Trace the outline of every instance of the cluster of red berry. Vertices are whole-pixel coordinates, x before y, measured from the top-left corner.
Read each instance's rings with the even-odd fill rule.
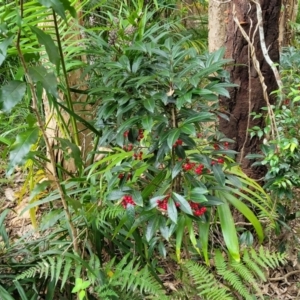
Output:
[[[128,146],[124,145],[123,147],[123,151],[124,150],[129,152],[132,151],[133,147],[133,144],[129,143],[131,144],[128,144]]]
[[[170,197],[170,195],[168,195],[164,197],[163,200],[157,200],[157,204],[158,208],[160,208],[162,210],[166,211],[167,209],[167,204]],[[177,202],[175,203],[176,207],[179,207],[180,205],[181,204]]]
[[[190,205],[193,211],[194,216],[200,216],[204,214],[207,210],[207,208],[203,206],[202,207],[199,203],[191,202],[190,201]]]
[[[128,173],[126,179],[127,181],[131,179],[132,177],[132,173]],[[120,173],[118,176],[119,179],[121,179],[125,177],[125,174],[124,173]]]
[[[217,160],[213,160],[211,161],[211,165],[219,164],[223,164],[224,163],[224,159],[222,158],[218,158]]]
[[[129,133],[129,130],[126,130],[123,134],[124,137],[127,138]]]
[[[133,200],[132,196],[128,195],[124,195],[126,196],[123,196],[122,200],[121,205],[126,209],[128,205],[132,205],[134,206],[136,205],[134,201]]]
[[[182,169],[185,171],[194,170],[194,171],[197,175],[201,175],[203,171],[204,167],[204,165],[202,164],[195,165],[197,164],[193,162],[188,161],[190,160],[188,159],[186,159],[186,162],[182,165]]]
[[[229,144],[228,142],[224,142],[223,146],[224,144],[224,149],[227,150],[228,150]],[[217,144],[214,144],[213,146],[215,150],[219,150],[220,148],[221,147]]]
[[[139,129],[138,132],[137,142],[138,141],[142,141],[140,140],[144,138],[144,133],[143,129]]]
[[[142,160],[143,156],[143,152],[141,150],[140,152],[134,153],[133,156],[135,160]]]
[[[173,147],[177,147],[178,145],[182,145],[183,143],[184,142],[180,139],[178,139],[175,143],[174,145],[173,143]]]

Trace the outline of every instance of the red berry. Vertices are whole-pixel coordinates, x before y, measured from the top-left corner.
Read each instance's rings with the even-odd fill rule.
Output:
[[[124,137],[128,137],[129,131],[128,130],[123,133]]]
[[[119,179],[122,179],[124,176],[123,172],[122,174],[121,172],[118,176]]]
[[[224,163],[224,159],[220,158],[218,158],[217,161],[219,164],[223,164]]]
[[[213,146],[215,150],[219,150],[219,145],[215,144]]]

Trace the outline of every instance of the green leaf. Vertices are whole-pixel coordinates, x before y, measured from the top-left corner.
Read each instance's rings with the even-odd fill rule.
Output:
[[[193,213],[191,209],[190,205],[186,199],[182,196],[174,192],[173,193],[174,197],[177,202],[180,203],[180,207],[179,208],[184,212],[188,214],[193,215]]]
[[[176,257],[178,262],[180,262],[181,246],[184,232],[185,226],[185,216],[181,216],[179,219],[176,230]]]
[[[14,35],[11,36],[3,40],[0,44],[0,67],[4,61],[6,57],[7,51],[7,49],[12,42],[14,38]]]
[[[59,53],[58,48],[55,44],[50,35],[43,32],[43,31],[36,27],[30,26],[31,29],[36,35],[40,44],[44,45],[50,61],[52,63],[58,68],[60,60],[60,56]]]
[[[186,134],[191,135],[195,135],[195,126],[192,124],[184,124],[181,128],[180,126],[181,131]]]
[[[239,211],[243,214],[246,219],[252,224],[259,238],[259,241],[262,242],[264,238],[264,233],[261,224],[258,219],[255,215],[249,208],[248,206],[239,199],[229,193],[223,193],[224,197]]]
[[[142,195],[143,199],[147,199],[154,191],[165,178],[166,174],[167,173],[163,170],[162,170],[154,177],[150,183],[146,185],[145,189],[142,191]]]
[[[208,213],[208,218],[205,223],[199,223],[199,238],[203,255],[206,263],[208,266],[210,263],[209,264],[208,248],[209,235],[210,221],[211,215],[212,214]]]
[[[111,191],[107,196],[106,199],[109,200],[118,200],[122,198],[126,193],[126,192],[119,190],[115,190]]]
[[[134,190],[132,193],[133,199],[135,203],[139,206],[143,206],[143,200],[141,192],[139,191]]]
[[[221,227],[222,232],[225,243],[232,258],[238,262],[240,261],[239,244],[236,229],[234,222],[233,217],[231,213],[229,205],[220,192],[216,193],[216,197],[217,195],[220,199],[224,200],[224,204],[219,206],[217,206],[217,210],[220,221]]]
[[[175,223],[177,223],[177,219],[178,215],[176,206],[172,198],[169,198],[167,208],[168,215],[171,220]]]
[[[55,97],[58,97],[57,88],[57,82],[55,74],[53,72],[49,73],[48,72],[46,68],[42,66],[38,66],[34,67],[30,67],[29,70],[29,74],[33,81],[36,82],[41,82],[44,89]]]
[[[213,114],[209,112],[200,112],[195,115],[188,118],[183,122],[183,125],[192,123],[205,122],[209,122],[214,120],[215,118],[214,114]]]
[[[48,8],[52,8],[56,13],[66,21],[65,9],[63,3],[61,1],[57,0],[38,0],[39,3],[44,6]]]
[[[147,116],[143,118],[142,121],[142,125],[144,129],[149,131],[150,132],[153,126],[153,118],[151,116]]]
[[[155,100],[152,98],[148,98],[144,100],[143,103],[144,107],[150,112],[152,113],[154,112],[155,104]]]
[[[0,293],[3,300],[15,300],[15,298],[11,297],[9,293],[8,293],[6,289],[4,289],[0,284]]]
[[[9,157],[9,162],[8,167],[7,174],[10,175],[12,174],[13,170],[16,166],[21,165],[26,161],[26,157],[30,151],[31,146],[37,142],[39,133],[39,128],[35,127],[36,128],[31,128],[23,132],[18,135],[15,142],[12,146]]]
[[[180,130],[177,128],[172,129],[168,134],[167,141],[167,143],[170,149],[172,149],[172,147],[175,143],[179,137],[180,133]]]
[[[146,229],[145,237],[148,243],[149,241],[150,243],[150,241],[156,232],[158,228],[159,223],[158,222],[159,219],[156,217],[154,218],[152,218],[149,222]]]
[[[0,110],[9,113],[14,106],[20,102],[23,98],[25,94],[26,90],[26,83],[22,81],[10,81],[0,89]]]
[[[172,170],[172,174],[171,175],[173,180],[178,174],[179,173],[180,173],[182,169],[182,166],[183,162],[181,161],[182,162],[177,162]]]
[[[208,193],[208,190],[204,188],[199,187],[195,187],[197,188],[192,189],[189,196],[190,200],[194,201],[192,202],[201,203],[206,202],[208,201],[205,195],[206,194]]]
[[[224,186],[225,184],[225,177],[224,173],[222,169],[222,166],[218,164],[214,164],[216,165],[213,165],[213,173],[215,178],[219,185]]]

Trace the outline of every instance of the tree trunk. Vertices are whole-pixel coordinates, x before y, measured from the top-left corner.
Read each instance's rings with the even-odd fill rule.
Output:
[[[252,1],[246,0],[233,0],[229,3],[228,20],[226,27],[226,37],[225,44],[226,50],[225,57],[233,59],[234,64],[227,68],[230,73],[231,82],[236,83],[239,87],[230,89],[230,99],[223,97],[220,101],[221,108],[228,112],[229,121],[224,119],[220,120],[220,130],[228,137],[236,141],[233,149],[239,152],[237,159],[245,173],[251,177],[257,179],[263,177],[265,173],[265,169],[261,167],[251,168],[252,162],[244,157],[250,153],[259,153],[262,140],[255,137],[250,139],[248,129],[254,126],[258,126],[262,128],[264,125],[264,118],[254,119],[250,115],[251,112],[262,113],[261,108],[267,106],[266,102],[263,96],[263,91],[261,82],[252,62],[251,57],[250,49],[247,42],[233,18],[233,8],[235,7],[237,20],[242,27],[253,42],[255,49],[257,59],[260,65],[260,69],[264,77],[264,81],[267,86],[268,95],[278,88],[276,81],[271,68],[267,63],[261,50],[258,30],[255,30],[257,25],[257,17],[256,6]],[[260,0],[262,10],[263,24],[266,45],[271,59],[276,64],[279,60],[279,49],[278,45],[279,25],[279,18],[281,6],[281,0]],[[270,103],[274,103],[275,99],[273,96],[269,96]]]
[[[208,34],[208,40],[209,52],[211,52],[215,51],[224,46],[226,33],[226,24],[228,21],[228,11],[229,3],[224,3],[216,2],[212,0],[209,1],[208,14],[208,25],[209,29]]]
[[[279,44],[280,48],[285,47],[292,44],[294,37],[295,32],[293,30],[291,26],[291,22],[295,22],[296,20],[297,15],[298,11],[298,0],[282,0],[282,7],[280,15]]]

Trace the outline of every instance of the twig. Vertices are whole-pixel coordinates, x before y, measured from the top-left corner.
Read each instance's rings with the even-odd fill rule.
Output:
[[[269,278],[269,281],[280,281],[284,280],[286,281],[289,276],[300,273],[300,270],[295,270],[293,271],[292,271],[284,275],[284,276],[272,278]]]

